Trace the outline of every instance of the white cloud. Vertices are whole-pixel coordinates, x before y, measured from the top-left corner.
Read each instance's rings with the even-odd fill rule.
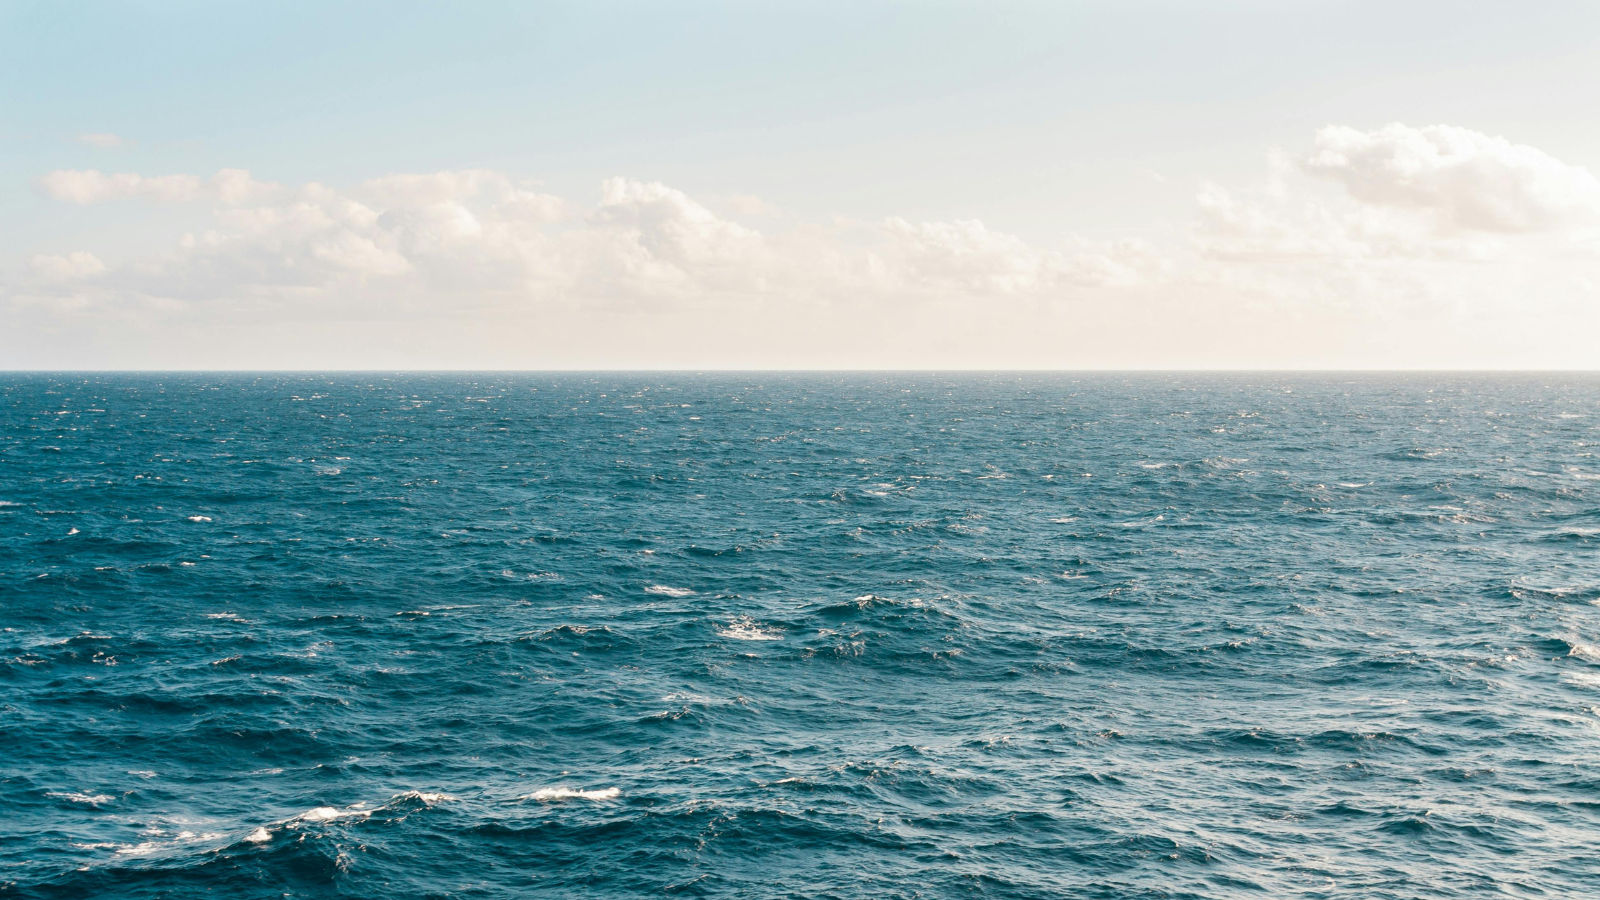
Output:
[[[83,251],[76,251],[65,254],[38,254],[28,257],[28,268],[35,277],[48,282],[73,282],[94,277],[104,272],[107,268],[98,257],[91,253]]]
[[[1490,260],[1505,251],[1507,241],[1496,235],[1475,233],[1441,233],[1432,219],[1413,210],[1369,206],[1339,197],[1328,198],[1311,191],[1274,183],[1262,188],[1237,190],[1208,182],[1197,193],[1196,245],[1206,257],[1243,263],[1294,260],[1368,261],[1394,259]]]
[[[172,203],[210,200],[229,205],[259,201],[277,192],[279,186],[254,180],[246,170],[224,169],[209,178],[186,174],[147,176],[131,173],[103,173],[97,170],[56,170],[41,177],[38,182],[45,193],[56,199],[80,205],[90,205],[117,200],[137,198]]]
[[[112,149],[120,147],[125,143],[124,139],[113,133],[85,133],[78,136],[78,141],[86,145],[104,149]]]
[[[1268,177],[1260,184],[1238,188],[1204,184],[1197,195],[1196,246],[1205,258],[1242,263],[1324,262],[1354,265],[1396,261],[1524,264],[1542,259],[1600,260],[1600,183],[1587,169],[1564,162],[1537,149],[1451,125],[1416,128],[1396,124],[1368,132],[1335,125],[1317,131],[1312,151],[1295,162],[1279,151],[1269,155]]]
[[[615,176],[602,182],[600,204],[588,219],[592,224],[617,232],[624,240],[633,242],[648,258],[681,267],[727,264],[746,259],[760,251],[758,234],[732,221],[720,217],[682,192],[657,182],[645,182]]]
[[[884,229],[894,241],[907,277],[924,284],[942,285],[982,293],[1011,293],[1037,289],[1049,279],[1051,263],[1048,255],[1033,248],[1016,236],[990,230],[979,220],[912,223],[900,218],[891,218],[884,223]]]
[[[1064,249],[1039,248],[1016,236],[990,229],[978,220],[939,221],[914,223],[891,217],[882,226],[890,242],[885,257],[895,263],[894,270],[910,282],[949,293],[996,294],[1063,293],[1076,287],[1130,285],[1159,272],[1160,262],[1152,252],[1138,241],[1094,242],[1079,238],[1070,239]]]
[[[1600,302],[1585,286],[1600,272],[1600,242],[1593,227],[1600,205],[1592,174],[1543,152],[1462,128],[1390,126],[1370,132],[1332,126],[1317,133],[1312,151],[1296,160],[1276,152],[1261,183],[1242,186],[1204,185],[1197,194],[1192,246],[1198,256],[1189,273],[1195,283],[1227,291],[1239,310],[1299,310],[1333,316],[1327,323],[1348,331],[1351,347],[1362,347],[1382,334],[1392,355],[1407,343],[1459,366],[1458,347],[1494,347],[1500,338],[1532,347],[1541,333],[1549,338],[1600,327]],[[1521,356],[1518,365],[1546,364],[1559,353],[1552,342],[1552,357]],[[1595,364],[1580,362],[1566,346],[1566,365]],[[1449,335],[1454,347],[1428,350]],[[1389,365],[1412,364],[1404,357]]]
[[[542,351],[570,361],[670,364],[938,364],[942,356],[989,365],[1196,365],[1224,352],[1279,365],[1368,363],[1365,347],[1378,334],[1390,349],[1437,344],[1447,353],[1514,335],[1533,348],[1538,334],[1575,334],[1600,325],[1600,232],[1592,227],[1593,176],[1547,154],[1462,129],[1389,127],[1369,132],[1327,127],[1297,154],[1275,154],[1255,184],[1204,185],[1189,222],[1154,223],[1136,239],[1029,239],[973,218],[790,221],[750,198],[710,205],[663,183],[618,177],[604,180],[591,198],[554,197],[534,182],[486,169],[388,175],[349,186],[275,184],[231,168],[208,176],[56,171],[39,179],[45,194],[84,206],[116,200],[192,204],[179,215],[193,231],[171,235],[166,253],[132,253],[115,245],[33,255],[0,280],[0,306],[43,317],[100,315],[103,321],[190,320],[197,334],[239,333],[241,343],[257,340],[240,322],[275,323],[286,336],[307,322],[361,322],[410,347],[457,334],[466,364],[517,365],[516,335],[547,335]],[[503,349],[491,362],[470,351],[474,339]],[[349,339],[371,343],[378,331],[351,331]],[[886,355],[872,356],[876,328]],[[1269,360],[1264,337],[1282,345]]]
[[[85,205],[119,199],[207,202],[213,207],[208,228],[176,238],[172,251],[98,272],[101,292],[198,302],[213,297],[291,302],[322,294],[332,304],[480,305],[489,301],[516,312],[566,305],[635,310],[726,304],[873,304],[1011,296],[1034,302],[1068,302],[1084,289],[1133,284],[1160,268],[1160,260],[1138,242],[1095,242],[1070,237],[1058,248],[1044,249],[975,220],[911,222],[897,217],[874,223],[843,222],[764,233],[726,217],[667,184],[616,177],[601,182],[597,203],[575,214],[572,202],[540,192],[536,184],[487,170],[388,175],[342,190],[314,183],[292,188],[256,180],[244,170],[224,170],[210,177],[58,171],[40,180],[47,193],[63,201]],[[66,271],[62,262],[40,262],[34,273],[42,290],[44,270]]]
[[[52,198],[81,205],[87,205],[131,197],[145,197],[167,201],[191,200],[198,192],[202,180],[192,175],[177,175],[149,177],[131,173],[108,174],[93,170],[57,170],[42,176],[38,183]]]
[[[1316,134],[1314,150],[1302,161],[1305,171],[1341,184],[1353,198],[1368,204],[1425,210],[1434,214],[1441,225],[1460,229],[1510,233],[1545,230],[1600,220],[1600,181],[1586,168],[1564,162],[1540,150],[1466,128],[1438,125],[1416,128],[1393,123],[1371,132],[1336,125],[1323,128]]]

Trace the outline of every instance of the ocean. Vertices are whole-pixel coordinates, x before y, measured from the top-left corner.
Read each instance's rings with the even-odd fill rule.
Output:
[[[16,374],[0,375],[0,898],[213,897],[1455,898],[1600,896],[1600,376],[1551,374]]]

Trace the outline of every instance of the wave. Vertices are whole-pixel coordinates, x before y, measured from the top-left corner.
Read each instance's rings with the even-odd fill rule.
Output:
[[[762,626],[748,616],[741,616],[736,618],[723,627],[717,629],[717,634],[726,638],[744,641],[777,641],[782,639],[783,633],[779,630]]]
[[[383,813],[415,805],[430,807],[460,799],[448,793],[409,790],[392,795],[386,802],[376,806],[360,803],[342,807],[328,805],[313,807],[295,815],[257,826],[239,840],[250,844],[266,843],[282,832],[302,830],[308,826],[319,825],[347,820],[363,822]]]
[[[1575,657],[1600,663],[1600,645],[1586,642],[1576,639],[1563,639],[1569,648],[1567,653],[1568,657]]]
[[[525,795],[519,799],[543,802],[555,802],[569,800],[608,801],[621,797],[621,789],[614,787],[599,789],[578,789],[563,787],[552,787],[540,789]]]
[[[47,792],[46,796],[51,798],[62,799],[78,804],[93,806],[98,806],[115,801],[116,797],[109,794],[71,791],[61,792]]]
[[[106,404],[117,427],[30,432],[28,391],[0,395],[1,441],[58,440],[65,455],[9,454],[0,513],[0,757],[11,776],[0,826],[0,896],[33,900],[317,896],[807,896],[824,883],[843,900],[898,896],[1287,896],[1427,886],[1442,900],[1535,884],[1552,896],[1586,896],[1595,873],[1571,848],[1599,810],[1600,618],[1600,492],[1595,380],[1548,395],[1483,384],[1501,418],[1478,417],[1472,391],[1424,411],[1414,380],[1355,403],[1297,386],[1295,398],[1167,389],[1167,377],[1020,389],[1011,376],[879,400],[877,375],[799,382],[775,376],[731,406],[717,376],[649,379],[657,399],[692,401],[707,423],[687,433],[677,412],[621,412],[599,393],[635,376],[518,376],[525,391],[445,377],[252,376],[189,403],[172,392]],[[338,381],[325,424],[286,398]],[[1399,462],[1384,452],[1448,446],[1460,450]],[[1555,436],[1549,411],[1590,413]],[[420,415],[392,397],[444,396]],[[349,477],[317,478],[311,462],[344,467]]]

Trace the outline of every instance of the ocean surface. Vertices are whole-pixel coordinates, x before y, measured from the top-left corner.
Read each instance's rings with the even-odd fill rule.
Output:
[[[1600,377],[1568,375],[485,374],[186,375],[0,374],[0,898],[304,897],[1373,898],[1592,897],[1600,889]]]

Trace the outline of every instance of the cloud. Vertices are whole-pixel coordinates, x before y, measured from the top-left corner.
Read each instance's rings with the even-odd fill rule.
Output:
[[[1056,248],[1042,248],[976,220],[845,222],[764,233],[713,211],[687,194],[662,183],[618,177],[605,179],[589,209],[539,190],[538,184],[486,169],[382,176],[342,190],[314,182],[292,187],[257,180],[244,170],[226,169],[208,177],[61,170],[39,179],[46,194],[81,206],[120,200],[211,204],[209,227],[177,237],[170,252],[95,271],[104,292],[192,301],[215,297],[295,300],[322,293],[335,303],[360,302],[361,296],[440,302],[640,308],[686,303],[831,303],[847,296],[857,303],[932,298],[1015,296],[1063,302],[1079,289],[1135,283],[1156,260],[1137,242],[1105,243],[1073,238]],[[50,257],[32,269],[39,282],[59,283],[68,257]]]
[[[1200,187],[1188,221],[1156,222],[1122,240],[1070,234],[1045,242],[973,217],[793,220],[750,198],[706,202],[660,181],[605,178],[590,195],[556,196],[531,179],[486,169],[390,174],[345,186],[264,182],[243,169],[161,176],[62,169],[38,179],[42,192],[65,203],[187,203],[180,215],[141,218],[141,229],[181,220],[158,253],[148,238],[34,254],[0,275],[0,308],[35,316],[33,327],[55,327],[53,316],[99,316],[101,322],[189,321],[197,335],[238,332],[239,346],[255,346],[245,322],[276,323],[285,336],[356,322],[419,346],[446,332],[494,344],[518,334],[545,336],[544,351],[571,360],[693,364],[707,353],[734,353],[742,365],[861,364],[875,328],[897,350],[881,359],[909,365],[981,345],[989,365],[1075,365],[1055,343],[1070,332],[1073,348],[1115,365],[1194,363],[1212,359],[1193,347],[1232,347],[1235,354],[1268,353],[1248,336],[1267,333],[1284,342],[1272,364],[1294,365],[1296,341],[1319,349],[1319,366],[1377,357],[1344,355],[1333,334],[1359,348],[1377,334],[1392,348],[1452,340],[1489,347],[1500,334],[1517,335],[1530,348],[1540,333],[1569,335],[1600,326],[1600,235],[1592,175],[1543,152],[1462,128],[1394,126],[1371,131],[1325,127],[1297,151],[1271,153],[1258,179]],[[1159,357],[1105,355],[1116,347],[1147,347]],[[495,358],[497,366],[518,364],[514,346]],[[351,324],[349,341],[379,342]],[[466,364],[489,363],[464,350]]]
[[[1586,168],[1564,162],[1538,149],[1461,127],[1438,125],[1416,128],[1393,123],[1371,132],[1337,125],[1323,128],[1315,136],[1314,149],[1302,162],[1305,172],[1340,184],[1354,199],[1368,204],[1428,211],[1443,226],[1466,230],[1513,233],[1548,230],[1600,221],[1600,181]]]
[[[980,293],[1010,293],[1035,290],[1049,279],[1051,266],[1049,255],[1036,250],[1016,236],[990,230],[979,220],[912,223],[900,218],[890,218],[883,225],[898,250],[908,277],[924,284],[939,284]]]
[[[977,219],[912,223],[896,217],[885,221],[882,227],[892,243],[887,255],[898,263],[896,269],[913,282],[947,291],[983,294],[1057,293],[1084,286],[1131,285],[1156,272],[1162,267],[1154,252],[1138,241],[1098,242],[1072,237],[1063,249],[1035,247],[1017,236],[990,229]]]
[[[55,170],[38,179],[39,187],[52,198],[79,205],[90,205],[113,201],[138,198],[170,203],[210,200],[229,205],[246,203],[264,199],[277,191],[278,186],[254,180],[245,170],[224,169],[209,178],[186,174],[147,176],[131,173],[103,173],[97,170]]]
[[[1258,264],[1319,261],[1347,266],[1391,262],[1527,263],[1539,260],[1600,258],[1600,182],[1589,171],[1534,148],[1460,127],[1391,125],[1370,131],[1331,125],[1316,132],[1310,151],[1295,158],[1278,150],[1269,154],[1266,179],[1240,188],[1205,183],[1196,195],[1195,246],[1205,259]]]
[[[757,252],[759,239],[756,232],[717,215],[682,192],[657,182],[644,182],[615,176],[602,182],[600,205],[589,218],[592,223],[621,233],[652,258],[680,266],[729,263]]]
[[[39,178],[39,185],[47,194],[55,199],[80,205],[87,205],[131,197],[145,197],[166,201],[179,201],[191,199],[197,194],[201,180],[194,176],[178,175],[148,177],[130,173],[107,174],[94,170],[56,170]]]
[[[106,270],[104,263],[94,254],[84,251],[76,251],[65,254],[36,254],[28,258],[28,268],[33,275],[41,280],[54,283],[79,281],[97,276]]]
[[[1600,307],[1590,286],[1600,272],[1600,195],[1590,172],[1541,151],[1463,128],[1391,125],[1371,132],[1333,125],[1316,132],[1310,150],[1300,154],[1270,153],[1264,179],[1244,185],[1204,184],[1198,192],[1191,241],[1196,257],[1186,272],[1193,285],[1225,291],[1239,310],[1301,311],[1323,315],[1366,340],[1375,335],[1410,335],[1420,348],[1446,332],[1445,323],[1471,321],[1456,333],[1458,340],[1492,342],[1495,334],[1518,335],[1525,346],[1541,331],[1547,335],[1600,326]]]
[[[79,135],[77,139],[82,144],[103,149],[112,149],[120,147],[126,143],[124,139],[113,133],[85,133]]]
[[[1476,233],[1441,233],[1435,222],[1413,210],[1367,206],[1341,197],[1327,198],[1307,190],[1275,184],[1255,188],[1233,189],[1207,182],[1196,194],[1195,244],[1204,257],[1241,263],[1323,260],[1351,263],[1385,260],[1489,260],[1505,252],[1507,242],[1497,235]]]

